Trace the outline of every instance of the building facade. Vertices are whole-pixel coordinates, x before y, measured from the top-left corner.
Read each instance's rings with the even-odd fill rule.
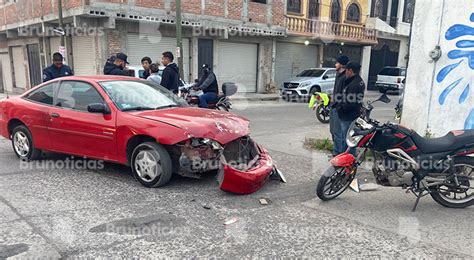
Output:
[[[370,55],[370,61],[368,73],[368,88],[375,89],[375,83],[377,79],[377,75],[385,66],[400,67],[408,67],[409,51],[409,41],[411,25],[413,19],[415,4],[415,0],[370,0],[371,11],[370,16],[367,20],[367,25],[377,30],[378,44],[370,47],[366,49],[367,55]]]
[[[285,79],[294,76],[306,68],[321,67],[334,67],[337,55],[346,54],[351,60],[368,63],[367,57],[364,57],[364,46],[377,45],[377,35],[374,29],[366,25],[368,15],[370,8],[369,0],[287,0],[287,38],[276,38],[277,44],[276,48],[277,54],[276,75],[275,80],[278,85]],[[368,65],[361,70],[368,72]]]
[[[154,61],[159,61],[163,51],[171,51],[182,56],[184,63],[184,80],[191,81],[199,77],[201,64],[206,63],[211,64],[218,77],[220,83],[230,81],[238,83],[241,92],[265,92],[272,83],[272,78],[275,48],[275,39],[286,36],[286,0],[190,0],[182,2],[183,50],[176,51],[175,1],[167,0],[75,0],[63,1],[63,30],[66,34],[66,46],[60,47],[58,9],[56,0],[4,0],[0,7],[0,64],[2,80],[0,90],[19,93],[41,82],[41,70],[50,64],[52,53],[64,50],[67,62],[78,75],[102,74],[103,66],[109,56],[120,51],[128,54],[131,67],[141,67],[141,57],[148,56]]]

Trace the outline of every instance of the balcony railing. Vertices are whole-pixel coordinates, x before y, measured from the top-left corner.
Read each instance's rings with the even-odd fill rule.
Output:
[[[306,36],[314,38],[320,38],[324,40],[335,40],[349,42],[358,42],[370,44],[377,44],[377,39],[376,30],[367,28],[363,26],[347,24],[327,22],[323,21],[303,18],[287,17],[287,26],[288,34],[291,35]]]

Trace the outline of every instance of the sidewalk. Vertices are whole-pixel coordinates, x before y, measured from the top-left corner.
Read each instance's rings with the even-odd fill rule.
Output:
[[[239,102],[237,101],[276,101],[280,99],[280,96],[277,94],[269,94],[251,93],[238,93],[234,95],[229,98],[233,101]]]

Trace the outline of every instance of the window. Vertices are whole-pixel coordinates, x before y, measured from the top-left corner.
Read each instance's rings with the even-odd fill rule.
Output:
[[[335,78],[336,76],[336,70],[330,70],[324,75],[328,77],[326,78]]]
[[[351,3],[347,10],[347,21],[352,22],[354,22],[359,23],[361,19],[360,9],[358,5],[354,3]]]
[[[87,111],[87,106],[94,103],[105,103],[101,96],[93,86],[87,83],[79,81],[62,81],[60,87],[55,105],[59,107],[73,109],[83,111]]]
[[[325,71],[324,70],[312,69],[308,69],[310,70],[305,70],[296,76],[299,77],[321,77]]]
[[[386,5],[383,0],[376,0],[374,6],[373,16],[381,18],[383,20],[385,20],[386,16],[384,13],[386,9]]]
[[[379,75],[388,76],[405,76],[406,74],[406,70],[401,68],[388,67],[384,67],[380,72]]]
[[[335,23],[340,23],[341,21],[341,5],[339,0],[332,0],[331,7],[331,21]]]
[[[301,13],[301,7],[302,5],[301,0],[288,0],[287,5],[287,12],[294,13]]]
[[[319,0],[309,0],[309,4],[308,17],[311,19],[318,19],[319,17],[320,9],[320,5]]]
[[[251,0],[251,2],[254,2],[263,4],[267,4],[267,0]]]
[[[48,105],[53,105],[54,93],[56,89],[57,85],[57,83],[51,83],[36,90],[32,92],[26,96],[26,99]]]
[[[405,3],[404,9],[403,22],[410,23],[414,22],[413,21],[414,14],[415,8],[415,0],[407,0]]]

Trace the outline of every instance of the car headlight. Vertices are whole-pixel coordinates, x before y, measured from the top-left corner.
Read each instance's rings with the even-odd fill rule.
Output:
[[[196,147],[204,146],[208,146],[212,147],[213,150],[222,150],[223,148],[221,144],[211,139],[203,138],[193,138],[195,139],[191,139],[191,146]]]
[[[306,81],[306,82],[301,83],[299,87],[306,87],[312,84],[311,83],[310,81]]]

